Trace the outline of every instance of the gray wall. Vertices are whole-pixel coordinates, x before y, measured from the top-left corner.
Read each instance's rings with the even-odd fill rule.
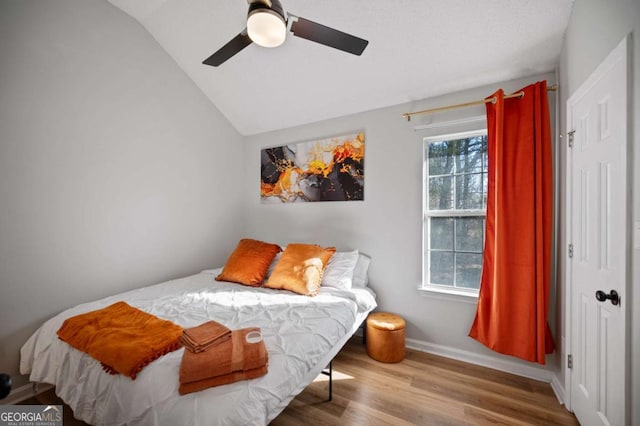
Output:
[[[560,61],[560,74],[562,115],[560,128],[566,131],[565,105],[568,98],[587,78],[628,33],[632,33],[630,93],[632,123],[630,128],[631,142],[631,155],[629,161],[629,169],[632,174],[631,203],[631,220],[636,224],[640,219],[640,121],[638,113],[640,106],[640,0],[617,0],[613,1],[591,0],[576,0],[570,20]],[[627,309],[630,313],[629,354],[631,375],[629,408],[633,410],[630,424],[640,424],[640,250],[636,249],[632,251],[632,269],[630,279],[630,290],[627,294]],[[566,149],[562,150],[562,165],[566,157]]]
[[[192,273],[222,264],[237,242],[241,224],[235,219],[242,193],[233,190],[242,159],[242,138],[144,29],[130,17],[102,0],[0,0],[0,372],[12,373],[16,387],[27,381],[17,375],[20,346],[44,320],[75,304]]]
[[[380,309],[399,313],[407,320],[407,337],[457,350],[468,351],[492,358],[519,362],[516,358],[496,354],[469,337],[468,333],[475,314],[476,299],[465,297],[448,297],[418,291],[422,278],[422,139],[435,131],[414,131],[414,127],[430,121],[438,122],[485,115],[485,106],[461,109],[452,112],[414,118],[409,124],[401,113],[484,98],[502,86],[508,93],[538,80],[547,79],[550,85],[555,82],[555,74],[547,74],[461,92],[413,103],[343,117],[289,129],[245,137],[245,163],[246,186],[243,198],[247,234],[282,244],[295,241],[334,245],[343,250],[356,248],[372,256],[369,285],[377,292]],[[360,202],[337,202],[290,204],[261,204],[259,193],[261,148],[332,136],[356,130],[365,131],[365,200]],[[453,131],[470,130],[469,125],[446,129]],[[550,99],[553,108],[556,94],[550,93]],[[555,357],[549,357],[549,363],[553,364]]]

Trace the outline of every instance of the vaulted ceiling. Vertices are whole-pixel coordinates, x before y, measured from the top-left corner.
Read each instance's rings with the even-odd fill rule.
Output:
[[[246,27],[247,0],[108,0],[140,22],[241,134],[250,135],[426,98],[447,93],[553,70],[557,65],[563,38],[574,0],[306,0],[281,0],[287,12],[370,40],[362,56],[352,55],[288,34],[284,45],[271,49],[252,44],[218,67],[204,66],[201,62]]]

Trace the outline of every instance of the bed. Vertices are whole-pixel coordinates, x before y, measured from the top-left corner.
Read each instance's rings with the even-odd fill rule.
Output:
[[[21,349],[21,372],[29,375],[31,382],[49,383],[55,386],[57,395],[69,405],[77,418],[94,425],[229,425],[233,424],[254,425],[268,424],[306,387],[321,373],[376,306],[375,295],[367,286],[354,286],[348,289],[322,285],[313,297],[276,289],[246,286],[213,279],[221,273],[219,268],[187,277],[131,291],[73,307],[48,320],[31,336]],[[224,323],[228,328],[260,327],[269,358],[267,374],[259,378],[211,388],[182,396],[178,394],[178,374],[183,348],[162,356],[145,367],[134,380],[124,376],[105,374],[98,361],[58,339],[55,333],[67,318],[110,305],[123,300],[132,306],[186,328],[195,326],[211,319]]]

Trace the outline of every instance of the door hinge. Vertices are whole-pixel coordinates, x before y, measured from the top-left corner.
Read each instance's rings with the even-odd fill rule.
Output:
[[[568,145],[571,149],[573,146],[574,142],[574,138],[575,130],[573,130],[568,132]]]
[[[567,359],[567,367],[570,369],[574,368],[573,367],[573,359],[571,354],[568,354]]]
[[[573,258],[574,251],[573,244],[569,244],[568,247],[568,254],[569,258]]]

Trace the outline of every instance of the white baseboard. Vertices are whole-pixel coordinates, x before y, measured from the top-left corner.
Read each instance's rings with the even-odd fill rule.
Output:
[[[12,390],[5,400],[2,400],[2,404],[11,405],[19,404],[21,402],[53,388],[53,385],[48,384],[44,383],[28,383],[24,385],[19,387]]]
[[[552,372],[543,368],[532,365],[525,365],[515,362],[479,354],[455,348],[407,338],[406,343],[407,347],[413,349],[425,352],[482,366],[548,383],[551,383],[554,376]]]
[[[557,397],[560,404],[565,405],[565,400],[566,398],[564,386],[562,385],[558,379],[558,375],[554,374],[551,382],[551,386],[553,390]]]

